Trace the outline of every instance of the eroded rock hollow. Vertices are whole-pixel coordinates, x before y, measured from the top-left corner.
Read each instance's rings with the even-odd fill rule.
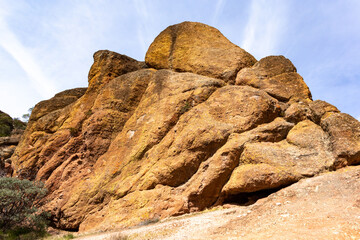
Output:
[[[252,55],[229,41],[216,29],[201,23],[185,22],[167,28],[157,36],[146,54],[145,63],[108,50],[99,51],[94,54],[94,62],[89,73],[89,87],[64,91],[35,106],[24,135],[11,160],[14,176],[44,181],[49,191],[45,207],[51,212],[53,223],[59,228],[84,231],[134,225],[148,219],[166,217],[201,210],[262,191],[280,188],[321,173],[360,163],[360,122],[330,104],[320,100],[313,101],[309,89],[291,61],[282,56],[270,56],[257,61]]]

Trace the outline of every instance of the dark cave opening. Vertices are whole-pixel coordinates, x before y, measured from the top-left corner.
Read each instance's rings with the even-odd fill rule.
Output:
[[[222,204],[230,204],[242,206],[247,206],[251,205],[255,203],[260,199],[265,198],[287,186],[281,186],[281,187],[269,189],[262,190],[254,192],[244,192],[225,196]]]

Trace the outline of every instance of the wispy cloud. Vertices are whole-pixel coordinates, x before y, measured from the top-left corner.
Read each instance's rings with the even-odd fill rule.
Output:
[[[278,0],[272,1],[270,6],[269,1],[263,0],[253,0],[251,3],[250,15],[247,24],[245,28],[244,36],[245,36],[241,45],[244,49],[250,52],[258,58],[261,58],[268,55],[275,53],[280,38],[286,22],[286,9],[287,11],[286,3],[283,1],[279,2]]]
[[[218,0],[216,4],[215,10],[212,20],[212,25],[216,25],[220,15],[221,15],[222,11],[223,11],[226,0]]]
[[[0,15],[0,30],[1,34],[0,43],[0,47],[1,47],[12,56],[28,76],[32,83],[34,87],[42,97],[46,98],[54,94],[56,90],[49,80],[44,74],[30,50],[24,46],[19,40],[15,34],[9,29],[4,20]]]
[[[138,40],[141,46],[144,53],[147,51],[148,43],[146,36],[150,32],[150,28],[148,24],[151,24],[151,18],[146,4],[147,3],[142,0],[134,0],[133,2],[135,6],[136,11],[140,20],[138,21],[137,28],[137,34]]]

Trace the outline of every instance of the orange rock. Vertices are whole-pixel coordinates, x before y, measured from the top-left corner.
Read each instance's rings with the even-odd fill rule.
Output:
[[[337,158],[336,168],[339,168],[347,165],[360,164],[360,122],[354,118],[347,114],[335,112],[321,119],[321,126],[329,133],[333,150]]]
[[[283,57],[266,57],[252,67],[255,60],[243,50],[229,42],[219,31],[203,24],[186,22],[168,28],[158,36],[149,49],[146,59],[148,65],[159,69],[148,68],[141,62],[110,51],[100,51],[94,54],[94,63],[89,72],[89,88],[67,91],[37,105],[24,135],[12,158],[13,175],[44,181],[49,190],[45,208],[51,212],[53,223],[60,228],[83,231],[135,225],[148,219],[161,218],[200,210],[235,199],[240,195],[256,194],[260,191],[283,187],[295,182],[349,164],[359,164],[359,122],[347,115],[338,112],[336,108],[324,102],[311,100],[310,91],[290,61]],[[230,85],[241,68],[237,78],[237,85]]]
[[[304,101],[309,102],[311,99],[311,94],[307,86],[300,75],[296,73],[296,69],[290,61],[282,56],[270,56],[262,59],[251,68],[244,68],[237,74],[236,81],[236,85],[247,85],[264,90],[265,91],[272,96],[282,101]]]
[[[158,35],[150,46],[146,54],[145,61],[149,66],[158,69],[172,69],[181,72],[191,72],[211,77],[219,78],[233,83],[235,79],[237,72],[244,67],[250,67],[256,62],[255,58],[244,50],[232,43],[216,29],[205,24],[193,22],[184,22],[182,23],[170,26]]]

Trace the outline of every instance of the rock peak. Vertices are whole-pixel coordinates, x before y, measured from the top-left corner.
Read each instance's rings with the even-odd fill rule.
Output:
[[[149,66],[158,69],[166,68],[181,72],[191,72],[211,77],[219,78],[227,81],[233,82],[238,71],[245,67],[250,67],[256,62],[255,58],[244,50],[232,43],[225,37],[221,33],[219,30],[205,24],[194,22],[185,22],[170,26],[163,31],[158,35],[150,46],[146,54],[145,61]]]

